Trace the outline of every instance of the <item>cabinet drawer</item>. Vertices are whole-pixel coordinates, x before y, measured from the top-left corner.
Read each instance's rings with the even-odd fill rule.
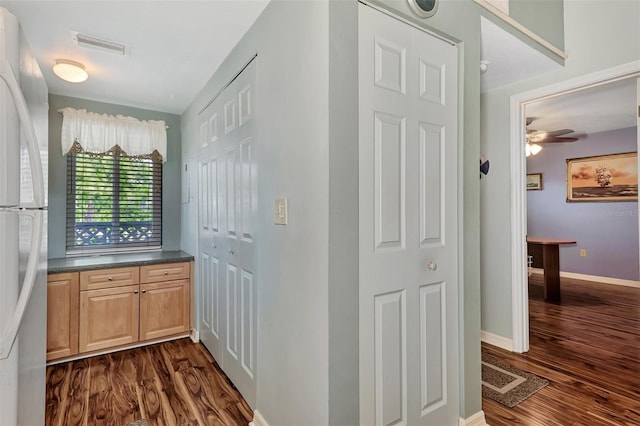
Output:
[[[80,272],[80,288],[82,291],[124,286],[139,284],[139,267],[128,267],[126,268],[115,268],[96,270],[86,271]]]
[[[190,272],[190,262],[183,262],[181,263],[173,263],[150,265],[140,267],[140,283],[147,283],[169,281],[189,278]]]

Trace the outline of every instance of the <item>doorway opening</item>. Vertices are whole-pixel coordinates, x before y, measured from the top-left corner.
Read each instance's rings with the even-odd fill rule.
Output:
[[[526,236],[527,231],[526,165],[525,146],[524,142],[526,135],[526,107],[534,103],[554,98],[631,78],[637,79],[640,75],[640,61],[637,61],[576,78],[512,96],[511,101],[510,133],[511,139],[512,186],[511,191],[512,257],[512,321],[513,351],[521,353],[529,350],[528,268]]]

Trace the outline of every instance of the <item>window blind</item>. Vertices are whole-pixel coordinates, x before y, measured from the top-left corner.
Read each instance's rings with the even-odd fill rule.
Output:
[[[103,154],[96,154],[82,152],[67,155],[67,205],[66,246],[67,252],[77,252],[133,248],[160,247],[162,242],[162,164],[146,158],[119,156],[111,152]]]

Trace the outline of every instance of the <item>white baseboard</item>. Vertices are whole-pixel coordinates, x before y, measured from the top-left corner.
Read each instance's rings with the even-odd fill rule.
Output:
[[[459,418],[459,426],[489,426],[486,422],[485,416],[483,411],[482,410],[466,419]]]
[[[513,341],[505,337],[493,334],[483,330],[481,330],[481,341],[506,350],[512,352],[513,350]]]
[[[190,335],[191,340],[195,343],[197,343],[200,341],[199,336],[199,330],[198,330],[194,328],[191,332]]]
[[[561,278],[566,278],[589,281],[598,282],[606,284],[618,285],[631,287],[640,288],[640,281],[622,279],[618,278],[596,276],[569,272],[562,272],[561,270],[560,275]],[[531,268],[531,272],[537,274],[543,274],[544,270],[540,268]]]
[[[265,419],[264,419],[257,409],[256,411],[255,409],[253,421],[249,423],[249,426],[269,426]]]

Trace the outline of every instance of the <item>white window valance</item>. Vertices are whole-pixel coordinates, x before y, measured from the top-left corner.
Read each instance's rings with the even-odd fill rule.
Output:
[[[63,154],[69,153],[78,143],[85,152],[104,153],[119,148],[130,156],[152,156],[155,150],[162,157],[162,161],[166,161],[167,138],[166,133],[166,123],[161,120],[154,120],[142,121],[129,116],[100,114],[66,107],[57,111],[63,114],[63,120],[61,136],[62,150]]]

